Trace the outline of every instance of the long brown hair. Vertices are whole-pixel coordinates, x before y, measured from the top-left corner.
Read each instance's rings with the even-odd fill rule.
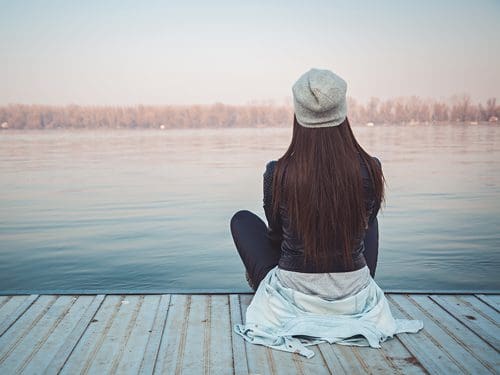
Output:
[[[341,262],[348,267],[352,265],[352,251],[367,225],[368,219],[365,204],[360,162],[360,157],[366,165],[370,176],[374,197],[380,204],[384,199],[384,176],[378,164],[357,142],[347,119],[338,126],[318,128],[307,128],[300,125],[294,116],[293,134],[289,148],[278,161],[275,169],[273,183],[273,215],[279,215],[280,206],[285,207],[292,227],[304,246],[305,263],[314,265],[319,271],[327,269],[333,262]]]

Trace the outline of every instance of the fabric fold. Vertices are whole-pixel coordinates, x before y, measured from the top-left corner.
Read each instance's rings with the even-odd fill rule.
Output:
[[[314,357],[314,352],[306,347],[324,342],[379,348],[381,343],[399,333],[415,333],[424,327],[421,320],[394,319],[383,292],[371,277],[367,286],[355,294],[341,299],[329,300],[316,296],[306,294],[283,286],[276,275],[277,267],[274,267],[266,276],[259,286],[246,312],[245,324],[236,324],[233,329],[248,342],[266,346],[279,350],[298,353],[308,358]]]

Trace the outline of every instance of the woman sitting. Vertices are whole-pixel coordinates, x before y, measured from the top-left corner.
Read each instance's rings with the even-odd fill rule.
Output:
[[[247,310],[245,324],[235,325],[235,331],[249,342],[287,351],[297,352],[307,357],[314,355],[306,346],[323,342],[380,347],[380,343],[400,332],[417,332],[423,326],[421,321],[394,319],[382,291],[374,281],[378,250],[378,231],[377,214],[384,197],[384,179],[380,162],[368,154],[357,142],[347,120],[346,91],[347,85],[343,79],[328,70],[310,69],[293,85],[294,111],[293,135],[289,148],[279,160],[268,162],[264,176],[264,208],[268,226],[250,211],[238,211],[231,220],[232,235],[247,272],[247,279],[256,293]]]

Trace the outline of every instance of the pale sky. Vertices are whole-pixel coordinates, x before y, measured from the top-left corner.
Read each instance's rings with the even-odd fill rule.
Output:
[[[0,104],[17,103],[103,105],[224,103],[243,104],[256,100],[274,100],[280,103],[291,96],[291,86],[300,75],[311,67],[327,68],[342,76],[348,83],[348,95],[363,101],[373,96],[384,98],[413,95],[443,99],[455,94],[469,93],[475,101],[500,96],[500,1],[491,0],[465,1],[440,0],[346,1],[122,1],[91,0],[71,1],[16,1],[0,0]]]

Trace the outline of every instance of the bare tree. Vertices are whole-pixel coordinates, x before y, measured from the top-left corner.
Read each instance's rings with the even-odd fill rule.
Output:
[[[291,104],[278,104],[271,102],[256,102],[248,105],[238,106],[219,103],[212,105],[173,106],[147,106],[141,105],[125,107],[115,106],[88,106],[70,105],[61,107],[53,106],[12,104],[0,107],[0,124],[5,124],[4,128],[30,129],[75,128],[200,128],[217,127],[230,128],[234,127],[289,126],[294,111]],[[411,122],[440,122],[493,121],[500,116],[500,109],[495,98],[488,99],[485,104],[473,104],[469,95],[453,96],[450,106],[445,102],[415,97],[405,97],[383,100],[373,97],[364,105],[351,97],[347,99],[349,120],[354,125],[368,122],[394,124],[403,124]]]

